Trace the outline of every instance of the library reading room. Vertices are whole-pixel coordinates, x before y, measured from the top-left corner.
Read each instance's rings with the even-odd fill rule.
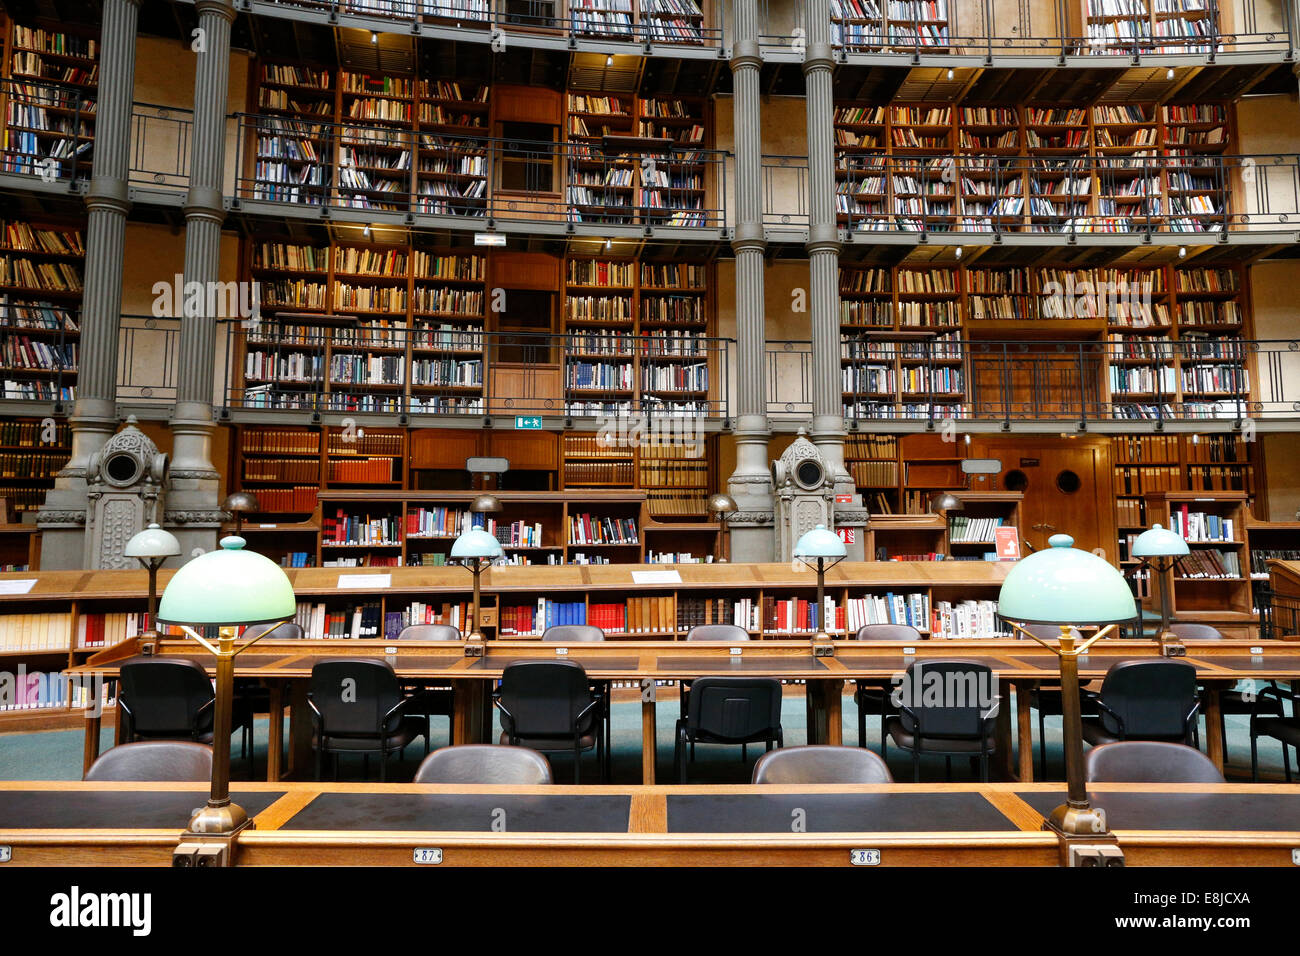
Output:
[[[0,875],[26,866],[169,867],[571,866],[1296,867],[1300,861],[1300,72],[1298,0],[3,0],[0,30]]]

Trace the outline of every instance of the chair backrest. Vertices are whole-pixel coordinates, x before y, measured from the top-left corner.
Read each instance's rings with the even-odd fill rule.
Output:
[[[915,642],[923,639],[919,630],[911,625],[878,623],[864,625],[859,627],[853,639],[860,641],[896,641]]]
[[[572,624],[568,625],[555,625],[546,629],[541,638],[542,642],[571,643],[603,642],[606,638],[604,632],[600,627],[585,624],[579,625]]]
[[[134,731],[143,735],[188,737],[194,731],[196,716],[201,708],[212,701],[214,696],[211,680],[201,665],[191,660],[180,658],[153,658],[123,663],[120,669],[121,697],[130,709]]]
[[[915,661],[908,665],[904,684],[892,690],[891,699],[908,708],[901,717],[905,729],[924,738],[981,739],[987,735],[997,706],[997,687],[990,666],[975,661],[950,659]]]
[[[1022,625],[1025,630],[1044,641],[1051,642],[1059,640],[1061,633],[1060,626],[1049,624],[1028,624]],[[1077,628],[1071,627],[1070,634],[1077,641],[1082,641],[1082,634]],[[1027,639],[1016,630],[1015,634],[1018,639]]]
[[[1224,640],[1223,635],[1218,629],[1208,624],[1192,623],[1171,624],[1169,629],[1179,640]]]
[[[559,659],[513,661],[504,668],[497,694],[502,710],[502,729],[521,737],[566,737],[590,730],[597,716],[594,709],[575,727],[579,714],[592,703],[593,697],[585,670],[579,662]]]
[[[212,746],[189,741],[144,741],[115,746],[96,759],[83,777],[88,781],[158,781],[199,782],[212,780]]]
[[[1197,699],[1196,667],[1187,661],[1162,658],[1118,661],[1110,667],[1103,681],[1101,693],[1102,702],[1123,719],[1123,735],[1127,738],[1182,736],[1186,731],[1186,716]],[[1104,728],[1111,734],[1120,734],[1120,728],[1112,716],[1103,710],[1101,716]]]
[[[703,730],[716,737],[737,740],[750,739],[766,731],[774,731],[780,726],[782,687],[779,681],[773,678],[745,677],[704,677],[694,681],[690,692],[687,719],[688,728]]]
[[[340,658],[318,661],[312,668],[309,687],[310,698],[320,713],[324,734],[331,736],[354,736],[379,734],[384,717],[402,698],[396,674],[388,661],[370,658],[354,659]]]
[[[441,748],[428,755],[421,764],[413,778],[416,783],[540,785],[553,783],[551,769],[545,757],[536,751],[520,746],[471,744]]]
[[[692,627],[685,638],[686,641],[732,643],[750,640],[750,636],[744,628],[734,624],[705,624]]]
[[[1224,783],[1224,778],[1210,759],[1195,748],[1181,744],[1155,741],[1125,741],[1092,747],[1085,755],[1085,775],[1088,782],[1176,783]]]
[[[856,747],[819,745],[784,748],[766,753],[755,764],[752,780],[753,784],[823,784],[892,783],[893,778],[884,760],[872,751]]]
[[[447,624],[417,624],[404,627],[397,636],[396,640],[443,641],[458,641],[462,639],[461,633],[455,626]]]
[[[304,635],[303,629],[296,623],[288,621],[275,626],[275,622],[250,625],[246,628],[242,636],[243,639],[253,639],[274,628],[274,631],[267,640],[287,640],[302,639]]]

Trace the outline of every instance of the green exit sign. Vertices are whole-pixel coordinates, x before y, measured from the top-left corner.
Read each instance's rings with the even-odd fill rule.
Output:
[[[515,416],[515,428],[518,430],[538,430],[542,429],[542,418],[539,416]]]

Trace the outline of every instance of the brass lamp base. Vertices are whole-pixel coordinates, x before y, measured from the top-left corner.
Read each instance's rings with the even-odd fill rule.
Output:
[[[1065,836],[1087,836],[1093,839],[1108,833],[1105,812],[1102,808],[1085,807],[1081,808],[1063,804],[1054,810],[1044,825],[1044,829],[1049,829]]]
[[[215,836],[228,836],[246,828],[253,828],[254,824],[243,809],[235,803],[228,803],[223,806],[214,806],[209,803],[195,812],[191,818],[185,836],[190,837]]]

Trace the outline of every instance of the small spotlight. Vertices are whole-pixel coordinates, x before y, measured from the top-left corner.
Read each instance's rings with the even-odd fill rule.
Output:
[[[377,44],[378,40],[378,35],[376,31],[371,31],[371,44]]]
[[[607,238],[604,244],[604,248],[607,250],[611,249],[612,245],[612,239]]]
[[[613,55],[607,55],[605,63],[606,67],[612,67],[614,62]]]
[[[371,227],[367,224],[363,229],[363,235],[368,238],[371,236]]]
[[[1180,246],[1178,251],[1178,255],[1180,259],[1186,257],[1186,246]]]
[[[963,250],[961,246],[956,247],[955,254],[955,259],[960,260],[963,255]]]
[[[1200,442],[1200,438],[1199,434],[1194,433],[1192,436],[1192,443],[1198,445]]]
[[[1175,76],[1175,72],[1172,67],[1167,70],[1166,75],[1166,79],[1172,81]]]
[[[950,67],[947,71],[947,80],[953,80],[955,76],[954,70]]]

